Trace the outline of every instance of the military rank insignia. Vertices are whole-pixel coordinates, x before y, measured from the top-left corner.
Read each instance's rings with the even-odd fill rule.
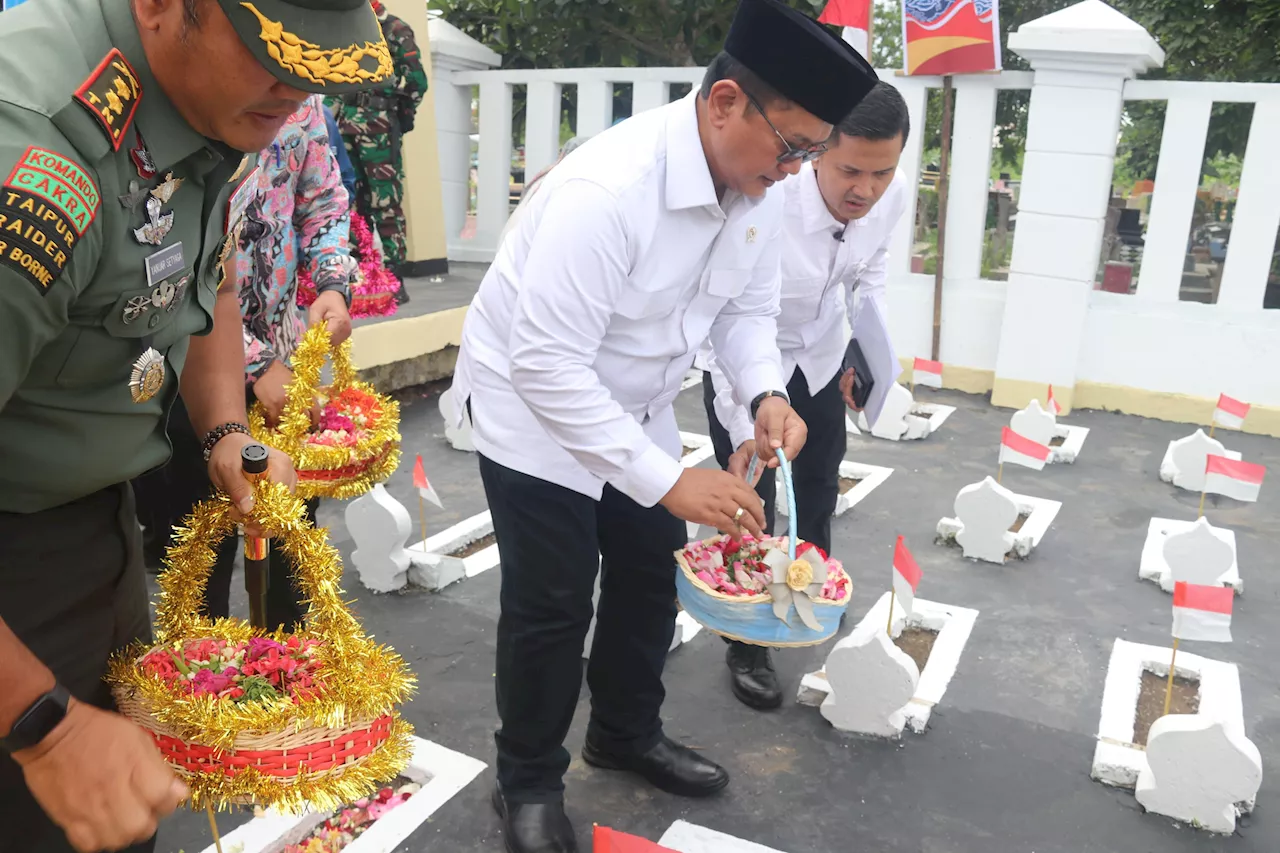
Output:
[[[91,74],[75,92],[74,98],[88,110],[103,128],[114,150],[119,151],[138,106],[142,92],[136,74],[119,49],[113,48]]]

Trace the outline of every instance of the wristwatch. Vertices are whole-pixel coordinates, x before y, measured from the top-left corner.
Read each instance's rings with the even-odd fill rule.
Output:
[[[766,398],[775,396],[780,398],[789,403],[789,397],[782,391],[771,390],[762,393],[752,400],[750,407],[750,414],[753,421],[755,419],[759,407]]]
[[[9,734],[0,739],[0,747],[10,753],[36,746],[64,719],[71,696],[68,690],[60,684],[56,684],[53,689],[39,697],[14,723]]]

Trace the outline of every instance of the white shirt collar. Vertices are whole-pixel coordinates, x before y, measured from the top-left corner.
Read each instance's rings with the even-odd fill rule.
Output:
[[[696,207],[709,207],[719,209],[720,205],[698,131],[697,104],[697,89],[672,108],[666,129],[666,179],[665,194],[667,210],[678,210]]]

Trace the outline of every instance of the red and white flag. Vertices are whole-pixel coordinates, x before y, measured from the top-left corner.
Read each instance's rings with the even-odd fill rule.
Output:
[[[1172,635],[1181,640],[1194,640],[1210,642],[1232,642],[1230,627],[1234,591],[1231,587],[1200,585],[1180,581],[1175,584],[1173,600],[1173,612]]]
[[[1244,420],[1251,408],[1250,404],[1236,400],[1222,393],[1213,414],[1213,423],[1221,427],[1238,430],[1242,429]]]
[[[1050,453],[1050,448],[1023,436],[1015,432],[1008,427],[1003,427],[999,463],[1012,463],[1039,470],[1044,468]]]
[[[942,376],[943,366],[941,362],[927,360],[918,357],[914,359],[913,374],[913,384],[938,388],[942,388]]]
[[[873,0],[829,0],[818,20],[822,23],[843,27],[842,38],[866,59],[870,53],[870,35],[872,31]]]
[[[639,837],[625,833],[619,832],[610,828],[596,825],[593,832],[593,840],[592,847],[593,853],[677,853],[671,849]]]
[[[1207,455],[1204,492],[1222,495],[1243,501],[1253,502],[1257,501],[1266,470],[1262,465],[1229,459],[1224,456]]]
[[[1061,412],[1061,408],[1054,397],[1052,384],[1048,386],[1047,406],[1047,411],[1057,417]]]
[[[419,453],[416,458],[413,476],[414,485],[418,490],[421,497],[442,509],[443,505],[435,489],[429,482],[425,473],[422,457]]]
[[[914,594],[922,576],[922,572],[906,545],[903,536],[898,535],[894,553],[892,586],[896,597],[909,617],[913,611]]]

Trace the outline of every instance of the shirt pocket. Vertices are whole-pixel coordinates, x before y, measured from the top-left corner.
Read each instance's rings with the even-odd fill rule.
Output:
[[[79,324],[75,340],[57,377],[57,384],[64,388],[81,388],[128,382],[133,363],[146,350],[141,339],[151,337],[150,344],[163,354],[181,338],[175,321],[182,316],[184,303],[196,296],[190,271],[154,286],[124,290],[98,322],[85,321]]]
[[[712,296],[725,299],[732,299],[741,296],[750,281],[753,271],[749,269],[714,269],[709,272],[707,291]]]
[[[780,324],[799,325],[817,319],[828,282],[826,278],[813,277],[784,279],[781,289],[781,299]]]

